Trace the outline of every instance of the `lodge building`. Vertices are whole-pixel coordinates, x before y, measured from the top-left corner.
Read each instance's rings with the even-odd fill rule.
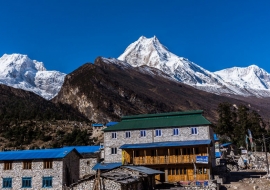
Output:
[[[76,182],[85,175],[90,175],[96,173],[92,169],[93,165],[97,163],[99,155],[100,146],[74,146],[72,147],[67,147],[50,149],[30,150],[8,151],[0,152],[0,175],[2,178],[0,181],[0,186],[3,189],[46,189],[50,188],[56,190],[67,189],[71,184]]]
[[[189,181],[198,180],[208,180],[211,178],[212,168],[215,164],[215,150],[213,146],[213,132],[210,126],[210,122],[202,116],[202,110],[195,111],[179,112],[157,114],[153,114],[129,116],[124,116],[119,123],[111,127],[104,129],[104,163],[115,163],[120,162],[124,165],[128,165],[143,166],[162,171],[165,173],[156,176],[156,180],[163,182]]]

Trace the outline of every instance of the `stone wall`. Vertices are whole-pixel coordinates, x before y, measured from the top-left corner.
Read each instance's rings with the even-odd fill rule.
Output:
[[[63,170],[62,168],[63,174],[63,185],[68,186],[73,183],[78,181],[80,173],[80,156],[77,152],[73,151],[68,154],[64,159],[63,157]]]
[[[34,160],[36,161],[32,161],[32,169],[23,169],[23,162],[21,161],[14,161],[12,164],[12,170],[4,170],[4,162],[0,162],[0,176],[3,178],[12,178],[12,189],[17,189],[15,190],[22,189],[22,176],[23,177],[32,177],[32,188],[23,188],[24,189],[44,189],[44,190],[49,188],[42,188],[42,178],[45,177],[52,177],[53,189],[56,190],[61,190],[62,188],[62,181],[63,175],[62,171],[63,165],[63,161],[61,160],[54,160],[53,162],[52,169],[43,169],[43,160]],[[3,187],[3,179],[0,179],[0,187]],[[5,189],[8,190],[10,189]]]
[[[146,137],[140,137],[140,130],[133,130],[129,132],[131,132],[131,136],[130,138],[126,138],[126,131],[114,131],[118,134],[116,139],[112,139],[112,132],[105,132],[104,135],[104,147],[105,155],[104,162],[121,162],[122,160],[122,151],[118,148],[124,144],[128,144],[149,143],[157,142],[170,141],[176,141],[197,140],[210,139],[210,131],[209,126],[195,126],[198,130],[198,134],[196,135],[191,134],[191,127],[181,127],[163,128],[161,129],[162,133],[160,137],[156,137],[155,134],[155,129],[151,129],[145,130],[146,132]],[[173,129],[175,128],[179,128],[179,135],[173,135]],[[111,148],[113,148],[116,147],[117,149],[117,154],[111,154]]]
[[[66,157],[62,159],[53,160],[52,164],[52,168],[44,169],[44,160],[29,160],[32,164],[31,169],[23,169],[23,161],[13,161],[11,170],[4,170],[4,161],[0,162],[0,175],[2,179],[0,179],[0,187],[3,187],[3,178],[12,178],[12,189],[40,189],[38,190],[44,189],[44,190],[49,188],[42,188],[43,177],[52,177],[52,189],[57,190],[62,190],[64,185],[70,183],[78,181],[79,177],[79,161],[80,157],[78,153],[72,150]],[[22,177],[32,177],[32,188],[22,188]]]
[[[100,182],[101,188],[98,189],[113,190],[121,190],[123,189],[121,184],[116,182],[112,180],[101,177],[100,178]],[[94,185],[95,181],[95,178],[93,177],[90,179],[86,180],[82,180],[77,183],[78,184],[73,185],[70,189],[75,190],[93,190]]]
[[[83,158],[81,159],[80,160],[80,178],[82,178],[87,175],[91,174],[95,174],[96,172],[97,171],[91,169],[96,165],[97,161],[97,158]]]
[[[115,181],[111,179],[107,179],[106,177],[101,176],[100,178],[100,182],[101,188],[99,189],[114,190],[128,190],[132,189],[135,190],[139,190],[143,189],[141,181],[139,180],[135,182],[125,184],[125,185]],[[88,178],[84,178],[86,179],[79,180],[79,182],[74,184],[70,189],[75,190],[92,190],[94,186],[95,180],[95,176],[91,176]],[[139,173],[138,171],[132,170],[125,168],[117,168],[115,169],[104,173],[108,174],[113,173],[120,173],[126,176],[129,175],[133,177],[134,179],[138,178],[140,174]]]

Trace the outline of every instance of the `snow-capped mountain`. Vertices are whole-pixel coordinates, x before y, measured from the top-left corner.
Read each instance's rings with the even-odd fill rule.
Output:
[[[66,74],[56,71],[47,71],[42,62],[39,62],[35,60],[31,60],[27,55],[17,54],[4,54],[0,59],[0,84],[4,84],[15,88],[19,88],[24,90],[31,91],[45,98],[46,99],[50,99],[54,97],[58,93],[61,88],[65,78]]]
[[[205,69],[183,57],[180,57],[170,52],[166,47],[162,45],[156,37],[148,38],[142,36],[136,41],[128,46],[122,55],[118,57],[119,60],[124,61],[135,67],[145,65],[159,69],[166,73],[176,80],[194,87],[198,89],[217,94],[232,94],[244,96],[257,96],[270,97],[270,92],[269,88],[270,82],[270,78],[267,72],[253,65],[244,69],[236,68],[227,69],[216,72],[211,72]]]

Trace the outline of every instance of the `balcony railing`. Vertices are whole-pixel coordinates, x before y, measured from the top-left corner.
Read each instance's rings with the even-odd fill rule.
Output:
[[[134,157],[133,161],[133,163],[131,158],[130,162],[131,160],[131,163],[130,163],[128,159],[125,159],[126,162],[132,164],[137,165],[143,165],[148,164],[146,165],[157,164],[169,164],[186,163],[191,163],[196,162],[196,157],[197,155],[174,155],[170,156],[150,156],[138,157]],[[198,155],[198,156],[202,156],[200,155]]]

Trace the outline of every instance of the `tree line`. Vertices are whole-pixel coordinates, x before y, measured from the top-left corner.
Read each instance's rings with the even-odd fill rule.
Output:
[[[266,124],[262,118],[257,111],[249,109],[249,107],[242,105],[233,105],[229,103],[225,102],[219,104],[217,109],[218,115],[218,121],[214,128],[216,133],[219,134],[221,142],[231,142],[235,144],[239,147],[242,146],[246,147],[246,138],[248,134],[248,130],[250,130],[252,134],[252,138],[255,140],[259,140],[262,139],[262,134],[267,134],[268,132],[266,129]]]

